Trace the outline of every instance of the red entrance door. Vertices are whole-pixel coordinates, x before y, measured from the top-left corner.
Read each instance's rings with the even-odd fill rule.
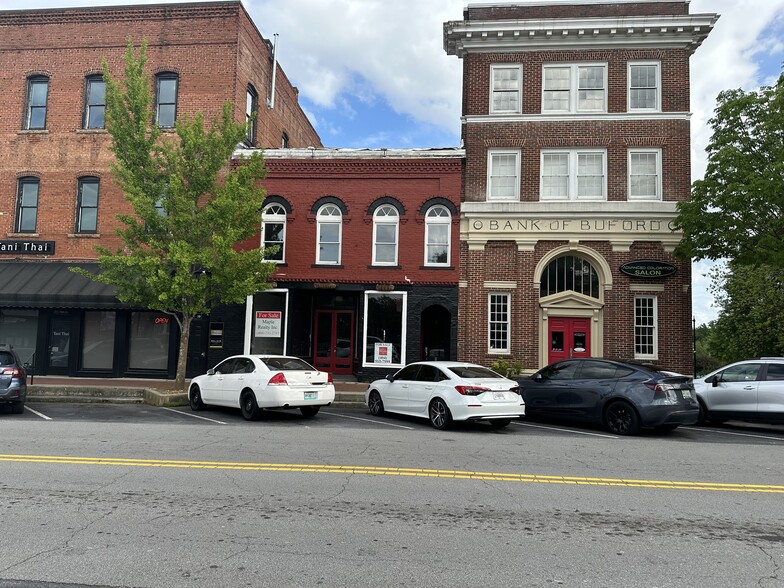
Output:
[[[316,310],[315,321],[314,346],[314,366],[321,370],[339,374],[351,374],[353,367],[354,346],[353,342],[354,318],[354,311],[324,310]]]
[[[549,351],[548,364],[563,359],[586,357],[590,357],[590,319],[582,318],[573,318],[552,317],[548,318],[549,339]]]

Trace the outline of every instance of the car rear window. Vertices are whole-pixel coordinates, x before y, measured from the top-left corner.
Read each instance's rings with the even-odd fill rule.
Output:
[[[449,370],[459,377],[468,379],[477,378],[498,378],[502,379],[504,377],[486,368],[479,366],[449,366]]]
[[[784,364],[776,364],[772,363],[768,364],[766,380],[771,381],[775,381],[784,380]]]
[[[9,366],[15,364],[14,356],[10,353],[6,352],[0,352],[0,366]]]
[[[317,371],[315,367],[304,361],[298,358],[288,357],[272,357],[261,359],[264,364],[271,369],[285,371],[292,370]]]

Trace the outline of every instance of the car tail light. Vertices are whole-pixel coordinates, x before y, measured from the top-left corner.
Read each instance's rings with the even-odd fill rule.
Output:
[[[288,383],[284,373],[280,372],[272,376],[268,383],[270,385],[288,385]]]
[[[327,373],[327,382],[329,383],[333,383],[333,378],[331,373]]]
[[[11,367],[13,368],[5,368],[2,370],[2,374],[5,375],[10,375],[12,379],[13,378],[18,378],[22,377],[22,371],[20,368],[16,367]]]
[[[461,395],[476,396],[491,390],[489,388],[478,386],[470,386],[458,385],[454,387]]]
[[[523,392],[523,387],[521,386],[515,386],[510,389],[510,391],[522,396]]]
[[[662,383],[645,382],[645,386],[654,391],[654,395],[653,402],[657,404],[676,404],[678,401],[678,397],[676,391],[676,387],[670,384]]]

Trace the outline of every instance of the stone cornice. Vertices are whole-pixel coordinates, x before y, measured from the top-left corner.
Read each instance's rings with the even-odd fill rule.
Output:
[[[447,54],[462,57],[471,52],[502,52],[609,48],[685,48],[692,52],[701,44],[710,32],[718,18],[718,14],[707,14],[625,17],[573,18],[479,21],[449,21],[444,24],[444,48]]]
[[[689,121],[692,113],[684,112],[634,112],[632,113],[592,113],[588,114],[582,113],[570,114],[503,114],[481,115],[465,115],[460,118],[463,124],[481,123],[486,124],[498,123],[537,122],[561,122],[610,121]]]

